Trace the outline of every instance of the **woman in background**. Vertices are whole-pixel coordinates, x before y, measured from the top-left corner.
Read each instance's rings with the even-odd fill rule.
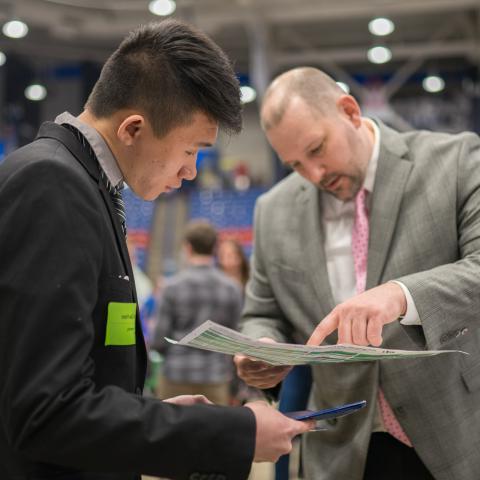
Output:
[[[249,272],[249,263],[242,246],[238,241],[232,239],[228,239],[222,241],[219,245],[217,251],[218,265],[221,270],[226,274],[237,281],[241,286],[243,291],[248,280]]]
[[[219,268],[227,275],[238,283],[243,293],[249,276],[249,262],[241,244],[237,240],[231,239],[225,239],[218,244],[217,249],[217,263]],[[232,382],[231,387],[231,393],[234,405],[241,405],[252,399],[264,399],[263,395],[258,389],[248,386],[236,376]]]

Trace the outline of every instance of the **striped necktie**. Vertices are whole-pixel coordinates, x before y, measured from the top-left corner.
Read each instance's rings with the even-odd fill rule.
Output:
[[[123,181],[116,186],[112,185],[106,174],[99,164],[97,157],[93,149],[82,133],[77,128],[70,124],[64,123],[62,125],[73,133],[86,151],[87,151],[90,156],[97,164],[99,168],[101,178],[112,200],[116,212],[119,218],[122,229],[125,236],[127,235],[126,222],[125,204],[122,197]]]

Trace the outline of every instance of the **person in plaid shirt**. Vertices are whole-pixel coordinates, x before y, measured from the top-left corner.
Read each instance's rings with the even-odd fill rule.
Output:
[[[216,404],[225,405],[229,403],[230,384],[234,374],[233,364],[230,356],[198,349],[187,349],[181,346],[171,345],[164,340],[164,336],[178,340],[208,319],[235,330],[239,320],[243,301],[240,286],[217,268],[214,262],[215,249],[217,241],[217,233],[213,226],[204,221],[195,221],[187,225],[184,240],[184,249],[188,264],[186,268],[172,278],[165,287],[160,301],[158,322],[153,347],[164,356],[164,364],[157,390],[158,395],[163,398],[185,394],[202,394]]]

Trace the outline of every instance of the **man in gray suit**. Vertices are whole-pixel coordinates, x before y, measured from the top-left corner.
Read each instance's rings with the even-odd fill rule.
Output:
[[[480,471],[480,331],[479,327],[480,289],[480,141],[475,134],[450,135],[421,131],[400,133],[362,116],[355,98],[345,94],[330,77],[313,68],[299,68],[280,75],[267,90],[261,110],[262,124],[271,146],[294,172],[258,200],[255,215],[255,242],[252,276],[247,288],[243,332],[266,341],[294,341],[313,344],[349,343],[407,349],[460,349],[470,354],[446,354],[425,359],[318,365],[313,368],[312,408],[321,408],[366,399],[369,405],[364,411],[330,422],[328,431],[305,435],[304,471],[308,479],[358,480],[365,479],[477,479]],[[235,358],[239,375],[249,384],[265,389],[277,385],[289,371],[289,367],[273,367],[240,355]]]

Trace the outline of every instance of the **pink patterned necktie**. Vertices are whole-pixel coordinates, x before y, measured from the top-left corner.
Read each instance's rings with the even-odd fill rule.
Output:
[[[368,247],[369,233],[368,212],[366,206],[367,189],[362,188],[355,197],[355,212],[354,223],[352,233],[352,252],[353,256],[356,280],[356,288],[357,294],[365,292],[366,282]],[[408,437],[402,428],[395,416],[381,389],[379,387],[378,396],[378,402],[383,422],[387,431],[399,441],[411,447],[412,445]]]

